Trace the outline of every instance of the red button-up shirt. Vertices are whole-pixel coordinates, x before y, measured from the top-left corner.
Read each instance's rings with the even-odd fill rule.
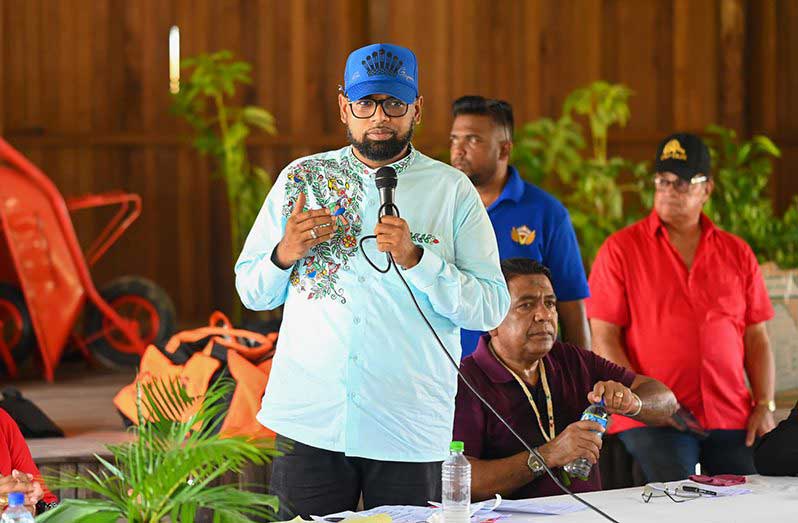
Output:
[[[691,411],[706,429],[744,429],[752,406],[744,365],[744,332],[747,326],[771,319],[774,314],[757,260],[749,246],[740,238],[719,229],[703,214],[700,219],[702,234],[690,271],[669,240],[667,230],[656,213],[652,212],[648,217],[612,235],[601,248],[592,268],[589,280],[591,296],[586,303],[588,317],[603,320],[622,327],[627,355],[636,372],[658,379],[672,389],[680,403]],[[618,432],[643,425],[627,418],[616,416],[609,432]]]
[[[5,410],[0,409],[0,476],[9,476],[14,469],[33,475],[35,480],[40,482],[44,491],[43,500],[46,504],[58,501],[57,497],[50,492],[42,481],[40,472],[33,461],[29,450],[18,426]]]

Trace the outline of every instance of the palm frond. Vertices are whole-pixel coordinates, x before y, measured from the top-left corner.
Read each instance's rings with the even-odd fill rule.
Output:
[[[70,522],[103,523],[125,518],[131,521],[159,521],[165,517],[171,517],[172,521],[192,521],[198,509],[214,510],[215,521],[244,522],[253,517],[272,517],[278,502],[273,496],[242,490],[236,485],[215,485],[228,472],[239,472],[248,464],[263,465],[276,453],[271,440],[258,440],[239,436],[222,438],[218,433],[235,383],[230,380],[219,380],[211,384],[202,396],[192,396],[177,379],[141,383],[137,388],[137,416],[141,424],[136,429],[136,439],[130,443],[108,446],[112,458],[97,457],[101,470],[76,476],[49,478],[48,482],[59,488],[81,489],[97,494],[100,499],[66,500],[61,508],[48,514],[46,521],[53,523]]]

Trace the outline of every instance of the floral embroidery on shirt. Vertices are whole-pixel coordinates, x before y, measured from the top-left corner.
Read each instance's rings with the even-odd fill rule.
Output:
[[[289,281],[299,292],[307,292],[307,299],[330,298],[341,303],[346,303],[345,293],[339,284],[340,270],[348,269],[348,262],[358,249],[358,237],[361,233],[362,223],[360,214],[364,194],[363,183],[371,179],[363,176],[369,170],[358,161],[349,148],[342,159],[309,158],[293,166],[287,174],[287,182],[285,186],[285,201],[281,212],[285,217],[290,216],[300,192],[315,200],[315,205],[328,208],[333,216],[335,229],[331,238],[313,248],[307,257],[299,261],[292,270]],[[400,173],[409,166],[416,153],[412,151],[409,155],[392,166]]]
[[[411,241],[417,244],[439,244],[439,239],[432,234],[416,233],[411,233]]]
[[[327,159],[312,158],[294,165],[287,175],[287,182],[285,188],[285,201],[282,212],[284,216],[289,216],[300,193],[304,193],[315,200],[315,205],[328,208],[333,216],[335,229],[330,240],[314,247],[308,256],[295,265],[290,276],[290,283],[300,291],[308,293],[308,299],[319,299],[328,297],[346,304],[345,292],[338,285],[338,271],[347,265],[348,260],[355,252],[357,245],[355,238],[359,235],[362,226],[359,211],[363,197],[362,181],[345,157],[342,161]]]

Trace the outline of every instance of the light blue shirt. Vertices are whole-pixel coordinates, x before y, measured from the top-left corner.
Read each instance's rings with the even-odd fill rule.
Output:
[[[275,432],[308,445],[353,456],[388,461],[427,462],[445,459],[452,432],[457,374],[417,312],[406,289],[393,271],[383,275],[372,269],[357,246],[363,236],[373,234],[380,202],[373,171],[355,157],[350,147],[298,159],[283,170],[266,199],[235,267],[237,290],[246,308],[265,311],[285,304],[282,327],[270,377],[257,419]],[[459,171],[414,151],[393,165],[398,174],[395,202],[410,228],[412,240],[424,250],[420,263],[402,272],[424,312],[455,361],[460,361],[460,328],[485,331],[495,328],[507,313],[510,299],[500,268],[496,238],[484,206],[469,180]],[[286,222],[301,191],[307,195],[307,209],[329,207],[336,219],[334,236],[286,271],[273,264],[270,256],[284,234]],[[370,258],[383,268],[387,261],[372,239],[363,245]]]

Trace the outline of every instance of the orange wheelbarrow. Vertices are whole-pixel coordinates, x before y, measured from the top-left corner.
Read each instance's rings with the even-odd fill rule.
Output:
[[[50,382],[67,345],[72,343],[87,357],[92,354],[105,364],[116,367],[135,367],[148,344],[166,342],[175,330],[175,311],[169,296],[156,284],[144,278],[127,276],[116,279],[98,291],[93,282],[89,270],[125,232],[141,213],[141,198],[135,194],[115,192],[64,199],[51,180],[0,137],[0,369],[11,378],[17,375],[19,365],[38,349],[45,378]],[[112,205],[120,208],[83,255],[69,212]],[[83,312],[81,333],[76,327]]]

